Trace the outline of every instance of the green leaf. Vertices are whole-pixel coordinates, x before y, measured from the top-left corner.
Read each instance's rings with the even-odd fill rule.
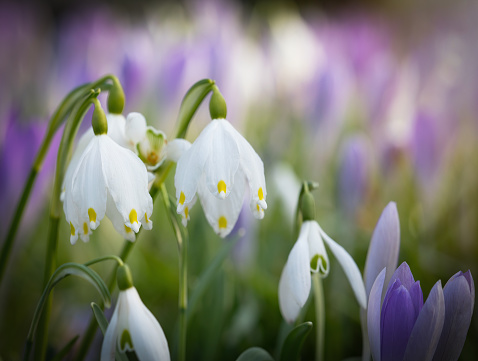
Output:
[[[287,337],[284,342],[281,353],[280,357],[280,361],[290,361],[297,360],[298,358],[304,342],[306,338],[310,332],[313,326],[311,322],[306,322],[300,325],[299,325],[292,330]]]
[[[204,79],[195,83],[188,91],[184,97],[180,107],[179,113],[177,121],[178,127],[176,134],[176,138],[184,138],[191,120],[197,110],[199,106],[210,91],[211,91],[215,81],[208,79]]]
[[[51,359],[51,361],[61,361],[70,351],[78,339],[79,337],[79,335],[77,335],[69,341],[63,348],[60,352],[56,354],[54,358]]]
[[[275,361],[272,357],[268,352],[263,349],[259,347],[251,347],[245,351],[238,357],[236,361]]]
[[[105,316],[104,315],[103,311],[96,303],[92,302],[91,305],[92,310],[94,315],[103,334],[104,335],[108,326],[108,322]]]

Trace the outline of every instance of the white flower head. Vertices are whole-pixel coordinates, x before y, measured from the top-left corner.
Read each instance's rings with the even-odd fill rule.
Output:
[[[148,177],[146,168],[139,158],[131,151],[119,145],[106,134],[102,134],[92,137],[88,136],[80,141],[80,146],[87,142],[85,149],[78,149],[74,155],[65,175],[64,190],[64,212],[71,229],[70,240],[73,245],[79,237],[84,241],[88,241],[91,230],[96,230],[106,213],[118,232],[131,241],[135,240],[134,233],[138,233],[141,225],[150,230],[152,226],[150,219],[153,208],[152,200],[148,190]]]
[[[225,119],[213,119],[204,129],[189,149],[185,151],[178,162],[175,177],[175,182],[177,203],[177,211],[187,222],[189,212],[198,194],[207,219],[216,232],[223,238],[230,233],[236,222],[242,206],[246,185],[248,184],[251,197],[250,206],[255,218],[262,219],[267,208],[266,199],[266,189],[263,162],[251,146],[239,132]]]
[[[117,304],[114,312],[105,334],[101,352],[101,361],[114,361],[116,350],[123,353],[127,351],[134,351],[140,361],[169,361],[170,357],[167,340],[160,325],[154,316],[143,303],[135,287],[131,287],[119,292]]]
[[[359,270],[355,262],[345,249],[330,238],[321,228],[317,222],[313,220],[303,222],[299,236],[289,255],[285,266],[282,272],[279,284],[279,304],[282,315],[289,322],[295,321],[301,309],[306,302],[310,292],[311,284],[311,272],[318,273],[322,277],[326,277],[329,272],[329,262],[324,243],[328,246],[342,267],[351,285],[357,299],[362,308],[366,308],[366,297],[364,284]]]

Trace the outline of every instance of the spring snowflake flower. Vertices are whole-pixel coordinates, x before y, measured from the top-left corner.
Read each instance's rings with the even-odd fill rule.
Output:
[[[179,159],[175,176],[175,182],[177,203],[177,212],[182,215],[184,226],[189,219],[189,212],[196,200],[196,195],[198,195],[208,221],[221,238],[229,234],[237,221],[243,202],[247,182],[251,196],[250,207],[255,217],[261,220],[264,216],[264,211],[267,207],[266,200],[266,189],[263,162],[251,146],[240,133],[239,134],[226,119],[214,119],[205,128],[193,144]]]
[[[137,357],[141,361],[169,361],[170,357],[167,340],[159,323],[154,316],[143,303],[136,289],[132,283],[132,278],[123,278],[123,280],[118,279],[118,285],[120,290],[115,310],[105,333],[101,353],[101,361],[111,361],[115,360],[115,353],[118,351],[124,353],[127,351],[134,351]],[[124,274],[130,277],[129,268]],[[124,267],[120,266],[118,272]]]
[[[151,215],[153,208],[152,200],[148,190],[148,174],[145,166],[136,154],[115,142],[108,134],[91,135],[89,130],[80,140],[78,148],[71,161],[65,176],[63,200],[64,204],[64,211],[71,230],[70,242],[74,244],[79,236],[84,242],[88,241],[92,230],[96,229],[105,215],[111,220],[115,229],[129,241],[135,241],[134,233],[138,232],[141,226],[147,229],[152,229]],[[109,131],[118,131],[114,125]]]
[[[279,303],[281,312],[284,318],[289,322],[295,321],[301,309],[304,305],[309,295],[311,287],[311,272],[320,274],[320,276],[325,278],[329,272],[329,262],[324,243],[325,242],[341,265],[348,279],[358,301],[362,308],[366,308],[366,299],[365,290],[360,271],[351,256],[347,253],[345,249],[330,238],[321,228],[315,220],[303,221],[299,237],[289,255],[281,276],[279,284]]]

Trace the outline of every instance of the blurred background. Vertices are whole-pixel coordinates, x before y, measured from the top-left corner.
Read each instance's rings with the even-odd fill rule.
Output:
[[[191,211],[189,267],[190,290],[194,288],[200,276],[227,242],[240,238],[212,280],[192,316],[188,336],[188,360],[235,360],[247,347],[260,346],[275,355],[282,322],[277,295],[280,274],[294,242],[293,220],[299,184],[303,178],[321,183],[315,194],[318,222],[327,233],[351,253],[362,272],[375,223],[390,200],[397,203],[401,225],[400,263],[407,260],[426,297],[438,278],[444,284],[455,272],[469,270],[478,278],[478,60],[477,31],[478,1],[449,1],[199,1],[163,2],[115,1],[0,2],[0,205],[1,217],[0,238],[2,242],[50,116],[63,97],[76,86],[112,72],[120,79],[126,94],[126,112],[141,111],[150,124],[172,136],[181,99],[189,87],[202,78],[215,79],[228,104],[228,119],[249,141],[264,161],[268,191],[268,209],[262,222],[254,219],[246,206],[232,235],[223,241],[213,233],[199,205]],[[48,210],[59,137],[56,137],[27,207],[0,292],[0,359],[20,360],[33,312],[40,296],[48,225]],[[177,340],[178,255],[176,242],[160,202],[153,209],[154,230],[142,232],[129,260],[136,286],[143,300],[162,325],[172,350]],[[331,273],[324,281],[326,304],[326,360],[339,360],[362,355],[359,307],[340,267],[331,254]],[[76,335],[81,335],[91,318],[90,301],[100,302],[96,291],[84,281],[69,278],[55,289],[50,327],[50,354],[54,354]],[[61,218],[58,262],[84,262],[103,255],[118,254],[124,242],[106,220],[87,243],[69,244],[69,225]],[[478,320],[475,313],[460,360],[477,360]],[[207,106],[202,106],[189,129],[188,140],[193,141],[209,120]],[[310,334],[303,349],[303,360],[314,359],[314,334]],[[87,359],[98,360],[102,339],[99,331]],[[111,263],[94,267],[103,277],[109,278]],[[174,195],[173,171],[167,182],[169,192]],[[304,318],[315,322],[312,306]]]

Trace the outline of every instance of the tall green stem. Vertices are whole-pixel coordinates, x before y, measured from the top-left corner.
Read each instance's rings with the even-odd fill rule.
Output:
[[[322,361],[324,358],[324,347],[325,325],[325,307],[323,287],[322,280],[318,273],[314,273],[312,277],[313,282],[314,296],[316,319],[316,325],[317,329],[316,334],[316,361]]]

